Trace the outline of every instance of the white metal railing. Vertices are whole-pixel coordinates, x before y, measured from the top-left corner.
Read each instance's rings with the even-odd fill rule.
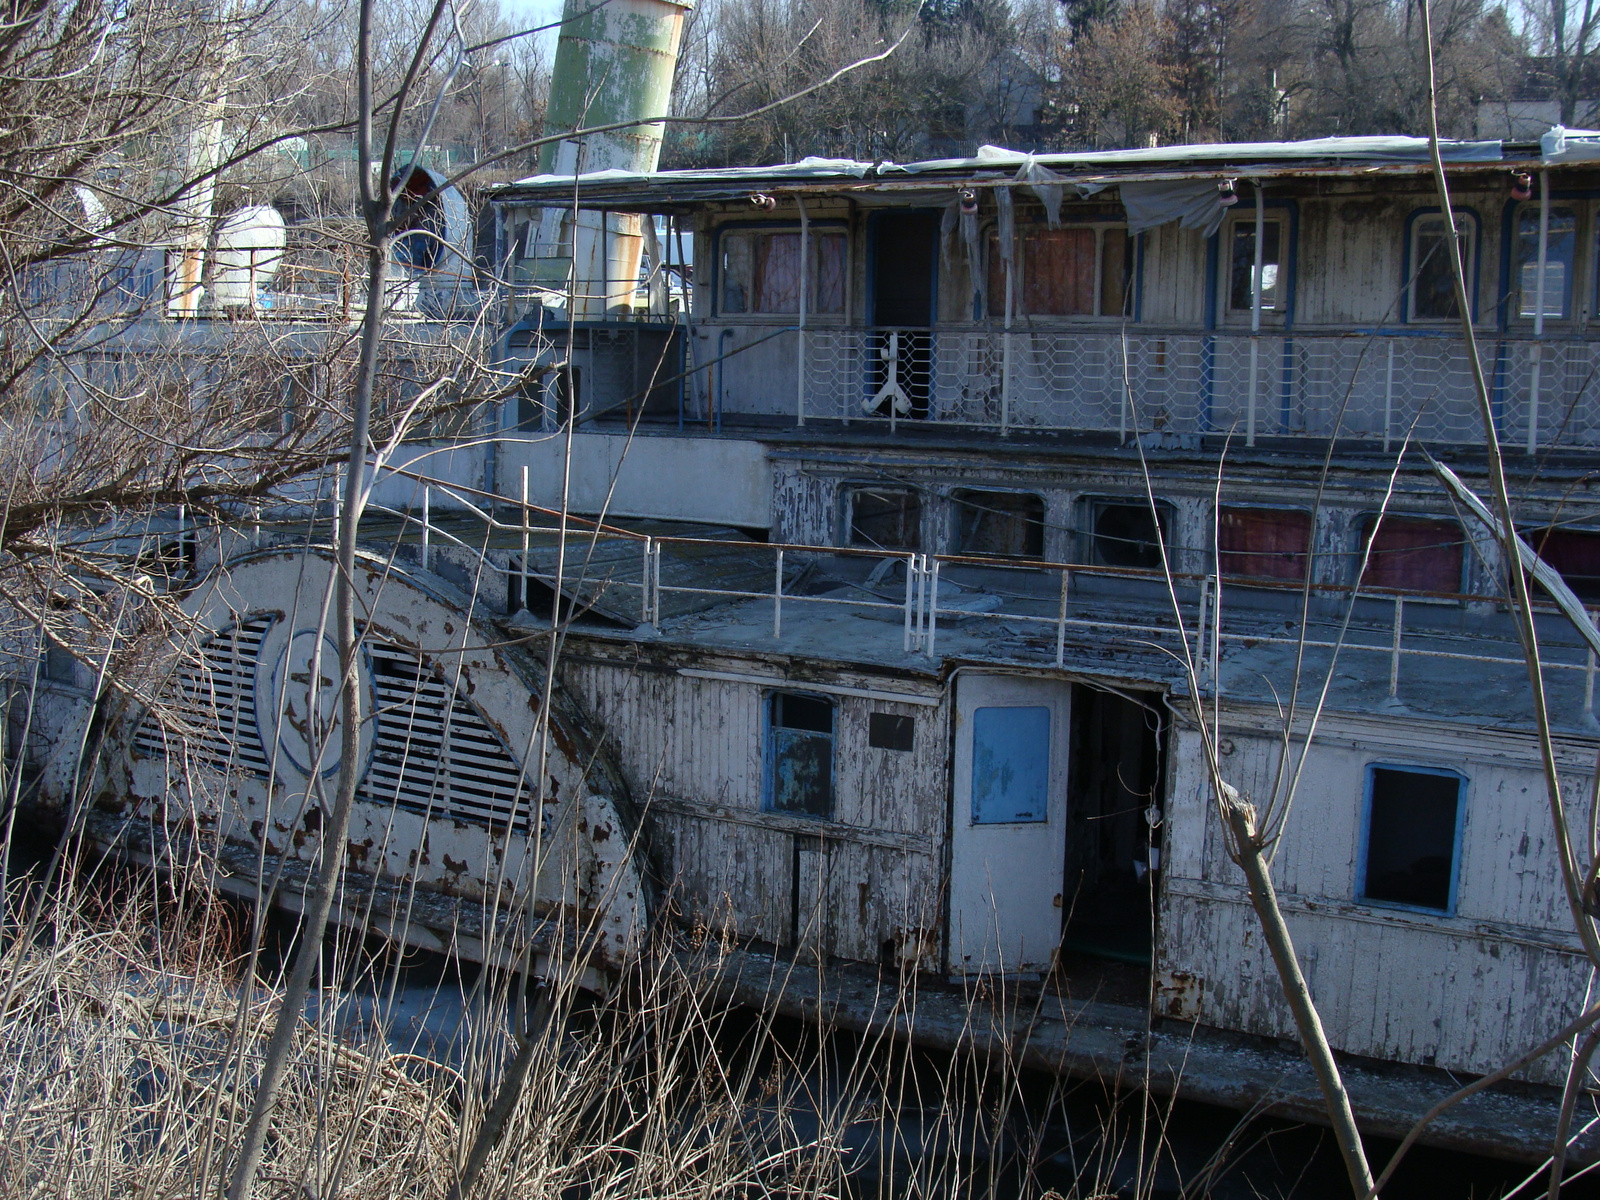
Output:
[[[641,556],[639,577],[602,580],[604,588],[636,594],[639,624],[659,626],[663,593],[771,603],[773,639],[784,637],[785,615],[808,608],[895,614],[903,653],[937,659],[940,620],[989,622],[1037,627],[1054,649],[1041,654],[1011,653],[1006,659],[1064,666],[1069,633],[1149,649],[1154,638],[1171,650],[1186,640],[1203,688],[1216,690],[1215,665],[1225,644],[1297,646],[1387,659],[1389,697],[1398,695],[1404,659],[1522,666],[1521,654],[1483,652],[1495,644],[1480,633],[1450,631],[1406,613],[1437,611],[1440,602],[1492,602],[1492,597],[1445,593],[1405,593],[1359,589],[1360,598],[1392,604],[1392,620],[1382,629],[1369,619],[1353,624],[1341,641],[1335,622],[1323,621],[1298,631],[1279,607],[1267,612],[1250,603],[1249,593],[1302,591],[1298,583],[1186,574],[1174,576],[1182,625],[1173,616],[1161,571],[969,556],[647,535],[570,517],[568,569],[563,579],[530,566],[530,540],[555,536],[551,511],[527,503],[526,484],[511,521],[493,515],[507,498],[401,471],[393,472],[421,482],[418,511],[374,508],[415,531],[426,566],[432,564],[433,547],[448,546],[467,553],[477,572],[519,582],[523,598],[530,579],[574,593],[593,581],[584,571],[585,549],[594,543],[632,542]],[[719,545],[751,555],[772,554],[772,587],[756,590],[660,581],[663,556]],[[807,595],[785,590],[785,563],[818,557],[867,558],[905,573],[897,585],[890,570],[873,571],[862,583],[842,586],[858,595]],[[1122,619],[1107,613],[1104,595],[1074,599],[1076,582],[1092,577],[1161,584],[1162,599]],[[989,607],[940,600],[940,583],[959,569],[1005,572],[1027,588],[990,591],[968,579],[963,594],[993,596],[1002,603]],[[1593,714],[1597,659],[1588,646],[1554,640],[1545,645],[1545,669],[1583,672],[1586,714]],[[436,497],[445,497],[475,523],[472,542],[437,520]],[[520,545],[521,557],[496,561],[483,531],[501,534],[501,551]],[[1317,584],[1318,596],[1348,596],[1358,589]],[[1235,599],[1220,620],[1218,598],[1225,588]]]
[[[1458,340],[1440,331],[1263,334],[1104,328],[1077,330],[974,326],[930,331],[816,327],[794,331],[805,367],[799,417],[812,421],[944,424],[1007,431],[1045,430],[1186,434],[1229,432],[1249,443],[1261,437],[1349,437],[1391,448],[1407,437],[1427,442],[1472,443],[1483,439],[1469,362]],[[1600,342],[1483,336],[1478,344],[1502,440],[1531,450],[1550,445],[1600,446]]]

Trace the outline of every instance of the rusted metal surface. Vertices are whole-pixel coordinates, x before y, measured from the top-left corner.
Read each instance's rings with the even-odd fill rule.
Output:
[[[634,953],[652,908],[653,875],[632,802],[569,698],[557,696],[550,723],[549,773],[541,785],[526,770],[538,758],[540,701],[535,664],[471,619],[469,603],[373,559],[360,566],[358,587],[369,651],[361,667],[365,706],[363,783],[344,853],[349,869],[425,893],[527,906],[536,913],[589,908],[601,914],[591,930],[600,963],[620,963]],[[305,752],[323,742],[310,734],[330,710],[331,662],[323,658],[321,689],[295,681],[315,680],[317,628],[330,571],[329,559],[312,552],[266,554],[232,564],[199,590],[189,604],[198,623],[221,631],[199,667],[183,668],[179,687],[201,736],[197,755],[184,737],[143,730],[133,740],[122,778],[133,816],[203,830],[220,845],[241,842],[266,861],[309,863],[319,850],[324,778],[337,767],[337,734],[319,759]],[[264,630],[251,644],[233,634],[242,623]],[[227,719],[228,727],[204,731],[207,700],[211,722]]]

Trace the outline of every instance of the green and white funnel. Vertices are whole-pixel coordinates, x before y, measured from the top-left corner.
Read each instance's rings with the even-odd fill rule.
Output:
[[[541,148],[540,172],[561,175],[612,170],[649,174],[658,166],[664,124],[646,119],[667,115],[684,21],[693,0],[608,0],[596,8],[593,0],[565,0],[563,23],[554,64],[546,121],[546,135],[559,135],[638,119],[640,123],[552,142]],[[549,285],[571,282],[574,315],[583,320],[630,313],[643,244],[641,218],[630,214],[573,213],[547,209],[539,227],[540,274]]]

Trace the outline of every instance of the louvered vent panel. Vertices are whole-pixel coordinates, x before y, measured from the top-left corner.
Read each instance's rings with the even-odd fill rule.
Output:
[[[219,772],[242,771],[266,775],[269,766],[255,724],[255,677],[261,642],[277,617],[269,615],[255,618],[215,634],[202,646],[199,659],[184,662],[162,698],[175,719],[167,729],[151,715],[142,722],[133,742],[137,752],[152,756],[185,757]]]
[[[502,827],[515,815],[513,829],[526,831],[529,800],[522,771],[502,740],[465,696],[455,693],[450,683],[435,676],[413,653],[398,647],[369,643],[377,716],[372,761],[363,786],[369,798],[413,811]]]

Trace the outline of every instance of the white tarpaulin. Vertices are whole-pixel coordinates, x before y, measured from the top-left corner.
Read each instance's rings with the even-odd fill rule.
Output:
[[[1556,125],[1540,137],[1541,157],[1545,163],[1557,163],[1600,160],[1600,131],[1576,130]]]
[[[1127,215],[1129,234],[1136,234],[1177,220],[1182,228],[1199,231],[1205,236],[1215,233],[1221,225],[1226,209],[1217,179],[1182,179],[1150,182],[1127,182],[1120,185],[1122,203]]]

